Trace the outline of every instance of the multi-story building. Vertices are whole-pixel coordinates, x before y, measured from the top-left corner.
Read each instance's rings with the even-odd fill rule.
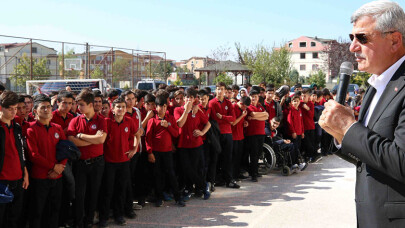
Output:
[[[329,81],[331,76],[327,64],[327,55],[324,51],[327,46],[335,40],[329,39],[324,39],[316,37],[302,36],[298,38],[290,41],[285,45],[290,49],[291,53],[291,59],[293,67],[297,70],[300,76],[308,77],[310,74],[318,72],[320,70],[324,71],[327,76],[326,80]]]
[[[10,85],[9,77],[14,74],[15,67],[19,64],[21,59],[24,55],[30,58],[32,52],[33,63],[39,59],[46,58],[47,63],[47,67],[50,71],[52,75],[43,75],[50,78],[57,78],[58,76],[57,51],[54,49],[35,42],[33,41],[31,50],[31,43],[6,43],[0,44],[0,81],[5,84]]]
[[[194,74],[196,78],[199,78],[200,76],[200,72],[195,72],[195,69],[197,69],[205,67],[216,62],[215,60],[207,57],[194,57],[196,56],[192,57],[187,60],[183,60],[182,62],[184,62],[179,66],[184,67],[186,67],[190,72]]]

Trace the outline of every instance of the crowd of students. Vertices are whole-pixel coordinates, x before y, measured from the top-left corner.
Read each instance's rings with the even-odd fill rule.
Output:
[[[316,85],[309,89],[302,89],[298,83],[294,95],[290,96],[288,86],[283,86],[277,89],[272,85],[261,84],[253,87],[247,83],[242,89],[235,85],[228,87],[223,83],[218,83],[214,95],[208,87],[200,89],[161,85],[157,91],[128,90],[119,94],[117,90],[112,90],[105,96],[98,91],[84,89],[79,93],[67,89],[50,95],[40,94],[35,96],[21,95],[5,90],[0,96],[0,185],[8,186],[14,197],[10,203],[0,203],[0,227],[56,227],[68,224],[78,227],[91,227],[94,222],[95,212],[98,211],[98,227],[107,227],[111,209],[115,224],[126,225],[125,217],[136,218],[135,210],[143,209],[147,200],[159,207],[172,198],[177,206],[184,207],[191,196],[207,200],[218,186],[236,189],[240,187],[240,180],[247,179],[257,182],[261,176],[258,163],[265,137],[269,137],[273,143],[291,151],[291,168],[304,170],[310,162],[315,162],[330,153],[328,146],[331,139],[317,124],[324,102],[334,97],[327,89],[317,90]],[[362,99],[356,98],[358,107]]]

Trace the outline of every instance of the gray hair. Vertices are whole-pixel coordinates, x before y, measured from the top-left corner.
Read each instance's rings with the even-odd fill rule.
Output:
[[[376,21],[376,30],[381,32],[396,31],[400,32],[402,34],[403,44],[405,47],[405,14],[402,8],[398,3],[390,1],[384,0],[379,1],[375,1],[365,4],[353,13],[351,17],[351,23],[355,23],[359,19],[364,16],[372,16]]]

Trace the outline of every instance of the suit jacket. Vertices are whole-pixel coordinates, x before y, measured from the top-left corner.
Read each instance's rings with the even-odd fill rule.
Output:
[[[368,108],[374,95],[371,88],[367,89],[359,115],[359,122],[355,123],[347,132],[343,139],[341,149],[338,153],[338,155],[357,165],[357,172],[355,198],[356,203],[357,221],[359,227],[405,227],[405,63],[402,64],[387,85],[378,102],[371,116],[367,127],[363,126],[363,121]]]

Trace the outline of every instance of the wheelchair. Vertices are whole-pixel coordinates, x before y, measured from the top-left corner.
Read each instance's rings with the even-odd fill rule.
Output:
[[[266,174],[270,173],[273,169],[275,170],[279,170],[283,176],[288,176],[298,171],[295,169],[291,169],[292,161],[290,152],[286,149],[282,149],[280,145],[273,145],[272,138],[269,136],[265,136],[265,140],[262,149],[262,151],[259,156],[259,172]]]

